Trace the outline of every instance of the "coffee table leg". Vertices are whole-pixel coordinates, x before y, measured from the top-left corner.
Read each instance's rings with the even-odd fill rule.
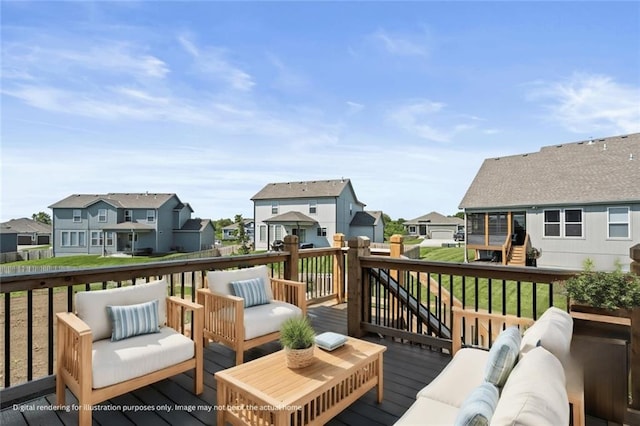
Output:
[[[381,352],[378,358],[378,372],[377,397],[377,401],[378,403],[382,403],[383,399],[383,356]]]
[[[217,392],[217,407],[216,424],[220,426],[224,426],[224,412],[226,408],[226,403],[224,400],[224,396],[226,393],[226,387],[222,380],[218,380],[217,387],[218,387]]]

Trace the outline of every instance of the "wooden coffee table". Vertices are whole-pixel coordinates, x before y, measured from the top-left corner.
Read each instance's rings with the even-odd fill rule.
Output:
[[[377,401],[381,404],[383,397],[383,353],[387,347],[349,337],[344,346],[329,352],[316,347],[314,353],[314,362],[310,366],[299,369],[289,369],[286,364],[283,350],[249,362],[215,373],[217,384],[217,424],[221,426],[227,423],[251,425],[301,425],[324,424],[371,389],[377,386]]]

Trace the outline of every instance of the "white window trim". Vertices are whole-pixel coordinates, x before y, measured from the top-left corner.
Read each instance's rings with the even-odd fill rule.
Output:
[[[78,209],[73,209],[72,215],[72,219],[74,223],[80,223],[82,220],[82,210]]]
[[[563,239],[585,239],[584,218],[584,208],[557,208],[555,209],[547,209],[543,210],[543,221],[542,234],[543,238],[556,239],[562,238]],[[567,222],[565,214],[567,210],[579,210],[581,213],[581,222]],[[580,236],[566,236],[566,224],[577,224],[579,223],[581,227]],[[546,235],[546,224],[558,224],[560,228],[560,235]],[[545,214],[549,211],[559,211],[559,222],[547,222],[545,219]]]
[[[315,200],[310,200],[309,203],[309,214],[317,214],[317,201]]]
[[[273,201],[271,204],[271,214],[278,214],[279,212],[279,202],[277,201]]]
[[[70,247],[86,247],[87,243],[86,236],[86,231],[68,230],[62,230],[60,236],[60,246],[65,248]],[[69,244],[64,245],[64,234],[68,234],[67,240],[69,241]],[[73,233],[77,235],[76,240],[76,244],[72,244],[72,237]],[[82,240],[84,241],[82,245],[80,241],[82,239],[80,238],[81,234],[83,236]]]
[[[607,239],[616,240],[627,240],[631,239],[631,208],[628,206],[617,206],[613,207],[607,207]],[[610,221],[610,211],[612,208],[621,209],[623,208],[627,210],[627,218],[626,222],[614,222]],[[627,237],[614,237],[610,236],[610,224],[627,224]]]
[[[146,219],[148,223],[155,223],[156,221],[156,211],[151,209],[150,209],[146,211]],[[150,219],[151,217],[151,221]]]
[[[543,210],[543,225],[542,232],[543,238],[562,238],[562,231],[563,227],[562,224],[562,220],[563,216],[562,209],[547,209]],[[549,224],[558,224],[559,226],[559,235],[547,235],[546,232],[546,225]],[[559,213],[559,222],[547,222],[545,217],[548,210],[549,212],[554,211],[558,211]]]
[[[98,212],[98,222],[107,222],[108,215],[107,210],[108,209],[99,209]]]

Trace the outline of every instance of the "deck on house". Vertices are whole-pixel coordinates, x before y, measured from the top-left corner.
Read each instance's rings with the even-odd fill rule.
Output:
[[[205,386],[204,392],[198,396],[193,394],[193,382],[190,374],[181,374],[99,404],[93,411],[93,423],[101,425],[159,425],[163,424],[180,425],[216,425],[216,414],[213,408],[216,404],[216,382],[213,373],[234,366],[234,352],[218,344],[211,344],[204,350]],[[417,392],[437,376],[450,360],[450,355],[416,346],[370,335],[363,339],[388,346],[384,356],[384,401],[380,404],[376,403],[376,390],[371,391],[343,411],[331,421],[328,425],[391,425],[405,412],[414,401]],[[1,411],[0,425],[78,425],[78,413],[72,409],[54,411],[50,409],[56,402],[54,393],[8,407]],[[316,332],[333,331],[343,333],[347,332],[346,309],[345,305],[309,307],[309,314]],[[257,358],[280,349],[279,343],[274,342],[249,350],[245,355],[245,361]],[[606,425],[606,423],[587,416],[588,426]],[[70,407],[78,401],[67,391],[67,403]]]

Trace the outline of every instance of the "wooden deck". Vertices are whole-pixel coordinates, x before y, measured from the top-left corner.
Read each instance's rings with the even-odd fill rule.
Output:
[[[234,366],[234,352],[218,344],[211,344],[204,350],[205,388],[203,394],[196,396],[192,393],[193,383],[189,374],[182,374],[110,400],[95,407],[93,414],[94,424],[105,425],[216,425],[216,382],[212,373]],[[403,414],[414,401],[416,393],[440,373],[450,360],[449,355],[423,348],[369,335],[365,340],[388,346],[384,356],[384,400],[381,405],[376,403],[376,391],[372,390],[334,418],[328,425],[391,425]],[[55,395],[53,392],[45,396],[5,408],[0,414],[0,425],[77,425],[78,414],[71,406],[68,412],[64,410],[51,411],[51,406],[55,404]],[[316,332],[331,331],[346,333],[346,305],[310,307],[309,314]],[[280,349],[279,343],[273,342],[248,351],[245,356],[246,361],[257,358]],[[66,403],[70,406],[78,401],[68,392]],[[607,424],[588,417],[588,426]]]

